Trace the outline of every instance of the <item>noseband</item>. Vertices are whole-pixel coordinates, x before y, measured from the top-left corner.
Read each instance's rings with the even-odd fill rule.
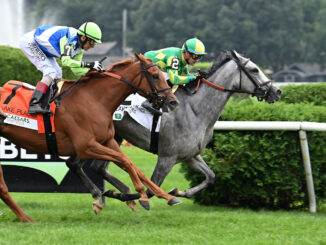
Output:
[[[239,90],[233,90],[233,92],[244,93],[250,94],[257,97],[259,101],[263,101],[261,100],[266,99],[271,88],[272,87],[267,85],[271,83],[271,80],[269,80],[263,83],[259,83],[248,71],[245,67],[250,60],[248,59],[246,62],[242,63],[241,62],[237,55],[236,55],[234,51],[231,51],[232,56],[232,60],[235,61],[239,69],[240,77],[240,83]],[[242,75],[241,71],[243,71],[249,79],[255,86],[256,88],[254,92],[252,92],[246,91],[241,89],[242,81]],[[265,89],[262,87],[267,86],[268,89]]]

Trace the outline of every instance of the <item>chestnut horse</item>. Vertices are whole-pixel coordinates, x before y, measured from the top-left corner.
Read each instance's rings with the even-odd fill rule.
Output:
[[[55,125],[58,154],[62,156],[69,156],[83,160],[94,159],[112,161],[128,173],[134,185],[135,189],[141,196],[140,203],[144,208],[149,209],[149,200],[144,189],[143,184],[154,193],[157,197],[167,199],[169,205],[180,204],[180,200],[171,195],[166,193],[145,176],[120,149],[118,144],[114,139],[114,127],[112,117],[115,110],[132,92],[136,92],[158,104],[163,105],[172,110],[177,106],[179,102],[170,89],[161,71],[147,58],[140,54],[136,55],[138,62],[130,58],[114,64],[107,72],[100,73],[93,71],[89,73],[85,77],[78,81],[78,85],[69,91],[69,95],[61,99],[60,106],[56,108],[54,121]],[[19,146],[33,152],[40,153],[48,153],[45,134],[40,134],[36,131],[8,124],[0,124],[0,135]],[[18,206],[10,196],[3,177],[2,169],[0,166],[0,197],[13,211],[21,221],[26,222],[33,221]],[[96,197],[92,207],[96,214],[103,208],[102,197]],[[71,83],[64,83],[63,90],[71,87]],[[2,88],[0,86],[0,97]]]

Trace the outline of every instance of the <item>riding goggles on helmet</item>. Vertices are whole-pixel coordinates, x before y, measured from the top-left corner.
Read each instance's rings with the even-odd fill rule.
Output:
[[[88,38],[88,41],[91,47],[92,45],[92,47],[95,46],[96,46],[97,42],[95,40]]]
[[[200,60],[201,59],[203,55],[193,54],[195,53],[190,53],[191,57],[195,60]]]

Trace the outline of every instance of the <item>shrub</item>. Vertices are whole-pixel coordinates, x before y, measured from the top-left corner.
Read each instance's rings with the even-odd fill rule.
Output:
[[[42,79],[42,73],[36,69],[36,68],[28,59],[23,53],[20,49],[7,46],[0,46],[0,87],[5,83],[10,80],[16,80],[32,84],[33,85],[37,85],[35,84]],[[65,67],[63,69],[63,77],[67,79],[78,79],[74,75],[69,68]],[[61,65],[60,59],[57,64]]]
[[[26,82],[34,85],[38,81],[42,78],[42,73],[38,71],[35,67],[27,58],[20,49],[14,48],[7,46],[0,46],[0,63],[1,71],[0,69],[1,86],[6,82],[10,80],[16,80]]]
[[[256,208],[296,208],[305,206],[308,202],[305,177],[298,132],[282,131],[253,131],[249,132],[241,131],[233,131],[229,132],[215,131],[211,148],[206,149],[202,155],[204,159],[216,175],[215,183],[194,197],[196,202],[205,205],[212,205],[225,204],[233,206]],[[228,121],[305,121],[326,122],[326,108],[322,106],[314,106],[310,104],[286,104],[281,102],[271,105],[264,103],[258,103],[251,99],[239,101],[228,103],[222,115],[223,120]],[[316,132],[307,132],[316,194],[320,198],[326,197],[326,191],[324,187],[326,183],[326,133]],[[192,185],[196,185],[203,181],[203,176],[194,172],[186,166],[182,167]]]
[[[293,85],[281,86],[282,92],[282,97],[281,101],[288,103],[311,103],[314,105],[319,105],[326,106],[326,83],[319,83],[317,84],[311,84]]]

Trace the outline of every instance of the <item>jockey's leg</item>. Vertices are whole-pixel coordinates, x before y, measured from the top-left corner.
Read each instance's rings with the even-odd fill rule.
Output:
[[[47,91],[49,86],[55,78],[57,78],[58,73],[58,69],[56,61],[53,57],[47,57],[35,41],[34,38],[33,31],[24,35],[21,39],[19,45],[21,49],[26,56],[35,66],[39,70],[43,73],[43,77],[41,81],[37,85],[30,102],[29,113],[32,114],[45,113],[49,113],[49,109],[45,109],[41,107],[42,100]]]
[[[49,86],[52,82],[53,80],[50,76],[46,75],[45,75],[40,82],[38,82],[36,87],[33,93],[32,97],[30,101],[29,108],[29,114],[39,114],[39,113],[43,114],[50,113],[50,108],[48,108],[41,106],[41,102],[43,102],[43,99],[47,91]]]

